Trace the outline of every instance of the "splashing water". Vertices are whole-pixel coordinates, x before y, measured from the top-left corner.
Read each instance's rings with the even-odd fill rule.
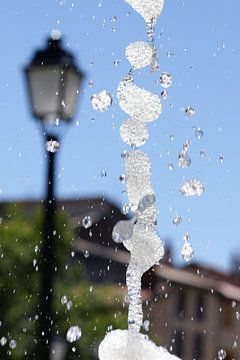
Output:
[[[190,235],[186,233],[183,238],[184,239],[184,243],[181,251],[181,255],[183,259],[187,262],[191,260],[194,254],[194,251],[190,242]]]
[[[179,153],[178,158],[178,166],[181,168],[188,168],[191,164],[191,160],[189,156],[186,151],[183,151]]]
[[[165,88],[169,88],[172,84],[172,78],[171,74],[163,72],[160,77],[160,82],[161,86]]]
[[[193,107],[189,106],[184,110],[184,111],[186,115],[186,116],[191,117],[194,115],[195,115],[195,109]]]
[[[68,330],[66,336],[67,341],[71,343],[75,342],[81,338],[82,332],[80,327],[78,326],[71,326]]]
[[[125,54],[127,59],[132,67],[137,69],[145,67],[151,64],[154,50],[153,50],[152,46],[145,42],[141,41],[130,44],[125,50]]]
[[[157,19],[157,18],[161,13],[163,8],[164,2],[164,0],[125,0],[128,4],[132,6],[132,8],[142,16],[146,22],[151,21],[151,19]]]
[[[184,196],[200,196],[202,195],[204,191],[204,187],[200,181],[195,179],[194,180],[190,180],[185,182],[181,188],[180,191]]]
[[[147,122],[156,120],[160,115],[162,111],[162,108],[159,96],[158,96],[136,86],[131,78],[127,76],[120,82],[117,91],[117,95],[119,102],[119,104],[123,111],[125,112],[133,118],[136,118]]]
[[[121,220],[114,227],[112,236],[115,242],[122,242],[131,255],[126,274],[126,282],[128,290],[129,307],[128,312],[128,330],[116,330],[108,332],[99,347],[99,360],[128,360],[133,359],[144,360],[148,359],[155,360],[159,359],[164,360],[179,359],[170,354],[164,349],[158,347],[139,332],[143,324],[143,314],[141,292],[141,278],[145,272],[161,260],[164,254],[163,244],[156,231],[157,215],[156,201],[151,182],[151,163],[149,157],[142,151],[135,149],[124,153],[125,173],[126,192],[128,197],[129,209],[133,215],[130,220]],[[148,140],[148,133],[145,122],[157,120],[162,111],[160,97],[134,84],[133,75],[134,69],[140,68],[150,65],[153,72],[159,69],[157,54],[154,44],[154,29],[156,20],[162,11],[164,0],[126,0],[146,21],[148,43],[142,42],[136,42],[129,45],[126,49],[125,54],[132,68],[119,84],[117,91],[117,96],[121,109],[132,118],[124,121],[120,128],[120,135],[123,141],[134,148],[143,145]],[[172,82],[171,74],[163,73],[160,80],[162,86],[166,88],[170,86]]]
[[[86,216],[82,219],[82,224],[85,229],[87,229],[92,226],[92,220],[91,216],[88,215]]]
[[[226,358],[227,354],[225,350],[224,349],[220,349],[218,352],[218,360],[224,360]]]
[[[46,141],[45,146],[46,144],[46,148],[48,152],[54,153],[58,151],[60,147],[60,145],[58,141],[54,140],[51,139],[51,140]]]
[[[120,135],[123,141],[129,145],[133,147],[138,147],[144,145],[148,139],[149,136],[148,131],[145,124],[140,120],[136,119],[130,119],[123,122],[120,128]]]
[[[92,106],[95,111],[103,112],[109,109],[112,104],[112,98],[110,94],[105,90],[104,90],[100,92],[100,93],[92,95],[91,100]]]
[[[147,336],[140,333],[134,331],[122,330],[116,330],[109,332],[101,343],[99,349],[99,360],[131,360],[135,359],[140,360],[176,360],[180,358],[168,353],[166,349],[162,347],[157,347]]]

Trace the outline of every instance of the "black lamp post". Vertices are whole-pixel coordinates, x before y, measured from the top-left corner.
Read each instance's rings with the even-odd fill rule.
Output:
[[[69,122],[73,116],[79,92],[80,85],[83,79],[83,74],[76,66],[73,55],[61,47],[61,38],[60,33],[55,31],[52,37],[48,39],[46,48],[35,53],[32,60],[25,70],[33,116],[40,121],[43,127],[43,132],[47,150],[47,163],[48,167],[47,182],[47,192],[44,209],[44,220],[43,239],[39,267],[41,278],[40,301],[38,312],[38,320],[39,324],[37,336],[37,347],[34,355],[34,359],[45,360],[51,359],[51,349],[54,321],[53,300],[54,278],[56,263],[55,247],[56,243],[55,217],[56,209],[55,196],[54,192],[55,186],[55,165],[56,151],[59,144],[59,129],[63,123]]]

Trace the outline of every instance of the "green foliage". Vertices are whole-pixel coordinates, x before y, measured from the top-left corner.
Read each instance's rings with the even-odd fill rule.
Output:
[[[0,360],[10,359],[16,360],[29,359],[28,354],[34,343],[35,332],[37,323],[36,316],[36,311],[39,300],[39,286],[40,276],[37,265],[42,239],[42,216],[39,210],[30,217],[24,216],[21,207],[17,205],[6,208],[6,215],[0,224],[0,338],[5,337],[9,340],[5,346],[0,346]],[[104,336],[108,327],[123,328],[126,324],[126,313],[122,306],[124,294],[122,289],[116,286],[104,285],[93,285],[86,282],[83,277],[81,265],[70,255],[73,247],[74,235],[70,229],[68,216],[61,212],[57,217],[56,233],[58,246],[56,252],[58,263],[55,279],[54,298],[54,306],[56,317],[56,326],[54,330],[56,336],[65,341],[67,329],[74,324],[82,328],[82,338],[74,344],[67,344],[68,350],[66,358],[72,360],[82,358],[91,360],[97,358],[96,354],[99,343]],[[13,339],[17,341],[17,346],[14,350],[9,348],[9,341]],[[69,304],[62,304],[61,300],[65,294]]]

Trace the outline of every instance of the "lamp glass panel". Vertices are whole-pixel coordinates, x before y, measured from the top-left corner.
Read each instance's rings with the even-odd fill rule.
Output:
[[[75,109],[77,101],[79,86],[80,88],[80,82],[81,78],[79,74],[75,71],[72,69],[68,69],[65,71],[64,82],[64,90],[63,92],[64,96],[63,100],[65,117],[70,119],[73,116]]]
[[[32,104],[32,109],[35,116],[45,119],[48,118],[58,117],[59,105],[61,102],[59,98],[60,94],[59,95],[60,79],[61,69],[55,66],[53,67],[49,66],[43,67],[32,67],[30,70],[28,75],[31,94]]]

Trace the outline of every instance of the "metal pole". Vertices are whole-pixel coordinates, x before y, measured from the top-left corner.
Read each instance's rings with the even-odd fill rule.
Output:
[[[43,360],[50,360],[50,354],[54,323],[53,297],[54,289],[54,277],[56,262],[55,252],[56,242],[55,214],[56,212],[56,203],[54,195],[55,175],[55,163],[56,153],[47,151],[47,164],[48,168],[47,185],[47,194],[44,206],[43,239],[39,269],[41,276],[40,300],[38,316],[39,325],[37,337],[38,344],[36,354],[35,352],[36,359]],[[57,140],[54,138],[47,135],[47,141],[52,140]]]

